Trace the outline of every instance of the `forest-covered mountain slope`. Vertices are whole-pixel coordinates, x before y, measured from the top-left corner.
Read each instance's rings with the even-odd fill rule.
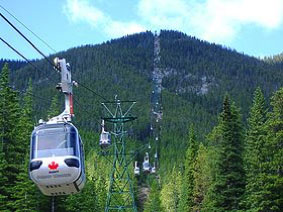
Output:
[[[256,58],[241,54],[229,49],[197,39],[175,31],[161,31],[160,36],[161,54],[161,67],[163,75],[163,97],[164,117],[163,128],[178,134],[186,133],[189,122],[201,127],[197,131],[201,134],[209,131],[216,120],[215,116],[220,110],[223,97],[225,93],[229,93],[241,108],[245,117],[251,102],[252,94],[257,86],[261,87],[264,93],[268,97],[283,84],[283,66],[277,63],[273,64],[265,62]],[[89,45],[70,49],[57,55],[66,58],[71,65],[74,80],[79,81],[109,99],[113,98],[116,93],[122,99],[133,99],[138,101],[137,108],[139,118],[138,125],[140,137],[145,137],[148,128],[151,90],[152,85],[151,74],[153,70],[153,35],[150,31],[109,41],[99,45]],[[39,95],[44,98],[49,99],[56,94],[54,87],[59,78],[58,74],[47,64],[45,60],[41,60],[34,63],[41,69],[41,73],[28,65],[20,70],[15,70],[12,64],[12,83],[21,90],[25,89],[29,78],[31,78],[35,87],[35,95]],[[75,88],[75,97],[86,109],[91,110],[91,114],[86,113],[82,110],[75,108],[77,122],[82,126],[92,129],[96,124],[91,118],[100,116],[100,108],[99,101],[104,100],[81,88]],[[36,104],[37,118],[44,117],[43,113],[48,105],[40,103]],[[56,55],[50,55],[51,60]]]
[[[279,63],[269,63],[237,52],[219,45],[209,43],[176,31],[161,31],[159,36],[160,40],[160,64],[163,75],[162,88],[162,101],[164,116],[162,124],[164,136],[162,145],[172,147],[175,151],[184,150],[184,135],[187,131],[190,124],[197,126],[197,134],[202,138],[211,130],[216,121],[216,115],[221,109],[223,97],[227,92],[241,109],[242,114],[246,118],[252,99],[252,95],[256,87],[260,86],[267,98],[283,84],[283,66]],[[113,99],[117,93],[120,99],[129,99],[138,101],[134,112],[139,118],[134,124],[135,134],[139,139],[143,140],[149,136],[150,100],[152,85],[153,58],[154,36],[150,31],[109,41],[99,45],[89,45],[73,48],[50,57],[52,60],[55,56],[64,57],[71,64],[73,79],[82,83],[102,95],[108,100]],[[11,63],[12,75],[11,80],[15,88],[22,90],[26,89],[30,77],[33,81],[34,87],[34,95],[50,100],[57,92],[54,88],[59,79],[59,74],[44,60],[40,60],[33,63],[42,71],[35,70],[29,65],[16,70],[18,62]],[[80,127],[90,130],[99,130],[99,125],[95,120],[101,117],[101,108],[100,101],[104,100],[81,87],[74,89],[76,122]],[[49,107],[50,101],[45,102],[40,99],[35,98],[35,119],[46,118],[45,110]],[[166,133],[173,136],[167,137]]]
[[[283,63],[266,61],[245,55],[219,45],[209,43],[176,31],[161,31],[159,36],[160,44],[160,66],[162,81],[162,100],[163,114],[160,147],[160,169],[159,173],[162,179],[169,177],[182,180],[177,171],[171,176],[171,170],[176,168],[182,170],[187,168],[183,164],[187,149],[190,145],[187,134],[190,125],[194,125],[195,135],[191,140],[195,139],[203,142],[203,157],[207,157],[205,148],[210,145],[225,147],[232,144],[228,139],[219,144],[216,141],[221,133],[225,134],[227,132],[221,128],[223,123],[234,127],[240,133],[235,141],[241,140],[242,126],[238,122],[243,119],[245,125],[252,102],[253,94],[257,87],[261,88],[267,100],[283,85]],[[55,56],[64,57],[71,66],[73,79],[88,87],[108,100],[112,100],[116,94],[120,100],[136,100],[137,104],[133,110],[133,114],[138,116],[138,120],[128,129],[130,136],[140,144],[146,143],[150,136],[150,119],[152,84],[152,76],[154,56],[154,36],[150,31],[109,41],[98,45],[88,45],[74,48],[50,56],[51,61]],[[32,79],[34,107],[34,120],[47,119],[47,112],[50,107],[52,98],[59,98],[63,108],[63,99],[57,96],[55,86],[59,79],[59,74],[44,60],[37,60],[33,63],[41,70],[35,70],[29,64],[13,61],[8,61],[12,71],[10,81],[14,88],[24,93],[27,88],[29,79]],[[94,132],[99,132],[101,126],[97,121],[101,116],[101,104],[102,98],[86,90],[82,85],[74,89],[75,116],[74,121],[77,127],[82,131],[87,153],[97,150],[98,139],[92,141]],[[218,116],[223,107],[223,99],[226,94],[227,111],[233,115],[230,121]],[[103,164],[98,164],[95,170],[103,170]],[[156,185],[150,189],[156,189],[150,194],[159,193]],[[96,156],[94,153],[88,163],[92,162]],[[236,106],[230,102],[229,98],[236,102]],[[193,161],[197,160],[196,156],[189,158]],[[219,127],[213,128],[220,121]],[[191,177],[190,172],[181,172],[187,174]],[[160,195],[167,195],[165,190]],[[243,185],[241,185],[240,191],[243,192]],[[240,111],[234,109],[240,106]],[[132,147],[138,144],[128,144]],[[198,162],[206,161],[200,158]],[[226,129],[228,134],[232,132]],[[211,162],[206,159],[207,164]],[[173,187],[178,185],[172,183]],[[210,142],[206,147],[206,142]],[[202,169],[205,174],[206,169]],[[142,158],[143,154],[138,155]]]

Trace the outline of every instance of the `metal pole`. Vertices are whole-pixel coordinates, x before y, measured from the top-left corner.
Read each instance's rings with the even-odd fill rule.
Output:
[[[51,201],[51,212],[55,212],[55,198],[56,197],[52,196]]]

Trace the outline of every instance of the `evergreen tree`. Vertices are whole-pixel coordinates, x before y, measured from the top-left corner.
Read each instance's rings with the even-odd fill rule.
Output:
[[[60,114],[60,107],[58,99],[58,94],[57,94],[54,96],[53,97],[51,101],[51,104],[47,112],[48,119],[49,118],[51,118]]]
[[[160,189],[157,181],[155,179],[151,185],[150,193],[148,198],[145,204],[144,211],[145,212],[160,212],[162,211],[160,197]]]
[[[16,179],[19,172],[20,165],[23,161],[23,147],[24,146],[20,145],[19,136],[18,136],[20,132],[19,127],[20,109],[19,105],[18,96],[16,92],[9,86],[9,71],[8,66],[9,65],[5,64],[2,70],[0,80],[0,126],[3,156],[6,161],[6,165],[2,168],[2,172],[8,180],[3,188],[0,192],[1,195],[7,196],[8,201],[6,205],[7,209],[11,210],[9,202],[12,203],[14,199],[13,199],[11,193],[15,192],[13,188],[17,179]]]
[[[23,103],[22,110],[19,123],[19,127],[21,132],[19,134],[19,140],[21,140],[21,144],[23,147],[23,156],[24,158],[26,154],[29,154],[30,140],[30,136],[32,132],[34,126],[33,121],[33,113],[34,115],[33,108],[32,92],[33,93],[32,87],[32,83],[31,78],[28,83],[28,87],[25,94],[23,99]]]
[[[255,92],[254,97],[253,104],[250,111],[250,115],[248,119],[248,128],[246,140],[245,151],[245,160],[246,182],[246,187],[244,200],[244,204],[247,210],[256,212],[261,210],[260,204],[265,198],[266,191],[263,190],[262,181],[263,172],[262,167],[264,156],[264,150],[266,135],[267,134],[265,124],[266,126],[267,114],[267,109],[264,97],[262,93],[260,88],[257,88]]]
[[[203,204],[205,204],[206,198],[210,184],[212,183],[212,175],[211,170],[214,165],[212,164],[214,159],[212,154],[214,154],[213,150],[209,152],[209,150],[201,143],[200,143],[195,161],[194,169],[195,167],[194,176],[194,190],[193,192],[194,206],[192,211],[203,211]]]
[[[268,114],[267,127],[267,134],[264,147],[263,154],[263,160],[262,167],[263,173],[261,176],[261,183],[262,189],[264,193],[264,197],[260,203],[259,208],[260,211],[271,211],[278,212],[283,210],[283,163],[282,165],[283,157],[283,148],[282,150],[283,142],[283,87],[278,91],[277,91],[271,99],[271,105],[273,110]]]
[[[161,205],[165,212],[175,212],[179,211],[180,204],[180,200],[182,183],[182,178],[181,173],[180,171],[176,171],[174,166],[174,168],[171,173],[171,174],[167,180],[166,183],[164,183],[161,191],[160,194]]]
[[[194,200],[193,193],[195,180],[194,177],[195,167],[194,167],[198,149],[198,144],[196,140],[196,137],[193,126],[191,124],[189,132],[189,137],[188,142],[189,140],[189,145],[187,150],[185,162],[185,173],[183,178],[183,182],[181,199],[180,208],[181,206],[181,211],[193,211],[194,204]]]
[[[9,212],[10,210],[9,211],[7,207],[8,203],[8,195],[7,191],[5,187],[8,183],[8,179],[5,172],[6,170],[7,164],[7,160],[6,162],[5,156],[1,149],[0,150],[0,204],[0,211],[3,212]]]
[[[38,212],[37,207],[39,203],[37,199],[37,195],[38,195],[37,189],[34,183],[29,179],[28,172],[29,157],[27,156],[25,162],[21,167],[20,172],[17,177],[17,180],[14,187],[13,188],[14,192],[13,192],[12,196],[15,201],[11,202],[11,206],[15,212]]]
[[[95,183],[97,198],[96,196],[97,200],[97,211],[103,211],[105,207],[107,196],[107,187],[105,178],[101,176],[99,176]]]
[[[221,135],[220,139],[218,141],[219,149],[217,166],[215,182],[213,182],[205,211],[215,211],[220,212],[235,211],[240,209],[239,203],[243,193],[244,189],[244,174],[242,156],[242,149],[243,141],[242,128],[240,120],[240,115],[238,110],[235,105],[230,103],[229,97],[226,95],[224,99],[223,106],[223,110],[221,114],[219,120],[219,127]]]

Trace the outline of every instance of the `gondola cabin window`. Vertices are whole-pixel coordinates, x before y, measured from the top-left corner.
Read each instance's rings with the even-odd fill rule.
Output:
[[[43,158],[59,156],[64,156],[68,155],[73,156],[78,156],[78,152],[76,146],[77,134],[75,130],[71,128],[69,132],[64,128],[51,128],[49,129],[42,129],[38,131],[33,135],[32,140],[32,148],[33,146],[32,153],[32,159],[37,158]]]

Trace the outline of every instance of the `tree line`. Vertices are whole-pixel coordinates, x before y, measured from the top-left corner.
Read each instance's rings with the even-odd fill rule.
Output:
[[[217,212],[239,211],[260,212],[278,212],[283,210],[283,151],[282,147],[283,143],[283,87],[274,93],[270,100],[270,105],[268,105],[260,88],[257,88],[254,94],[253,103],[251,107],[247,121],[247,127],[244,126],[239,108],[235,104],[228,95],[225,95],[222,107],[222,111],[218,117],[218,123],[206,137],[205,141],[198,141],[194,129],[198,126],[191,126],[189,130],[188,145],[184,162],[183,167],[176,164],[161,186],[152,185],[152,191],[145,208],[146,212],[163,211]]]

